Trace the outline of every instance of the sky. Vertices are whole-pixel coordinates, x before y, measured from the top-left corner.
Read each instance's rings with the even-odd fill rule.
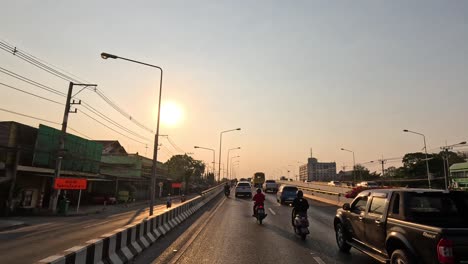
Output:
[[[192,148],[196,145],[215,149],[218,163],[220,131],[239,128],[243,130],[223,134],[222,163],[227,163],[227,149],[241,147],[230,155],[239,157],[239,166],[235,167],[236,177],[249,177],[258,171],[266,172],[268,179],[290,170],[290,177],[298,173],[298,166],[312,154],[321,161],[335,161],[339,170],[343,166],[352,169],[352,155],[340,148],[354,150],[357,164],[384,158],[402,157],[405,153],[421,151],[424,143],[421,136],[401,132],[405,128],[425,134],[429,151],[438,151],[440,146],[468,140],[467,104],[468,88],[468,1],[415,1],[234,1],[30,1],[5,1],[0,10],[0,40],[77,76],[83,81],[99,85],[98,89],[141,123],[154,130],[156,126],[158,88],[160,75],[158,70],[120,60],[102,60],[99,53],[106,52],[160,66],[164,69],[162,102],[177,104],[182,110],[182,119],[176,124],[161,124],[160,133],[167,135],[178,147],[173,146],[163,137],[159,160],[163,161],[182,151],[208,163],[212,161],[212,152]],[[140,128],[114,110],[91,90],[85,90],[76,96],[141,137],[132,136],[122,130],[118,131],[139,141],[132,140],[105,127],[83,115],[81,106],[70,118],[69,126],[92,139],[119,140],[128,151],[151,157],[154,135]],[[64,107],[0,86],[0,108],[61,123]],[[0,49],[0,66],[65,93],[69,83],[43,71]],[[0,82],[55,100],[64,99],[0,73]],[[35,126],[42,122],[0,111],[0,120],[11,120]],[[367,164],[371,170],[379,170],[379,164]]]

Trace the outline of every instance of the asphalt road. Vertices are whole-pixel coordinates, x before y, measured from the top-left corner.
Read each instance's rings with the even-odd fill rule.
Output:
[[[339,252],[336,245],[333,224],[333,217],[338,207],[310,200],[309,218],[311,235],[304,241],[294,234],[290,224],[291,207],[277,204],[273,194],[267,194],[266,206],[268,215],[263,225],[259,225],[252,216],[252,202],[248,199],[234,198],[232,194],[230,198],[222,197],[202,212],[198,213],[197,220],[192,219],[176,230],[160,240],[147,250],[133,262],[137,264],[158,263],[287,263],[344,263],[375,264],[376,262],[356,250],[352,250],[350,254],[344,254]]]
[[[111,212],[84,216],[62,217],[35,217],[29,221],[31,225],[16,229],[0,232],[0,249],[1,263],[32,263],[53,255],[60,253],[65,250],[105,234],[129,224],[140,221],[149,216],[149,207],[142,206],[139,208],[134,208],[122,213],[115,214]],[[165,205],[159,205],[154,207],[154,214],[160,214],[166,210]],[[174,201],[173,207],[177,206],[178,202]]]

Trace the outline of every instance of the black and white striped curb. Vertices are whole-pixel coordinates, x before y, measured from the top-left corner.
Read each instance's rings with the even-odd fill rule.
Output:
[[[167,233],[185,220],[207,203],[222,192],[222,188],[215,188],[213,191],[193,199],[159,215],[153,216],[136,224],[131,224],[95,239],[88,241],[83,245],[72,247],[59,254],[48,257],[39,261],[38,264],[121,264],[126,263]]]

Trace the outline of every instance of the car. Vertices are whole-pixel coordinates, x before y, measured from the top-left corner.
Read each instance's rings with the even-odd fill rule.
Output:
[[[364,181],[362,182],[357,184],[357,186],[359,186],[369,188],[375,188],[379,187],[379,184],[377,182],[371,181]]]
[[[296,186],[290,185],[281,185],[277,193],[277,202],[281,204],[292,203],[296,197],[296,192],[297,194],[298,189]]]
[[[331,181],[326,185],[333,186],[341,186],[341,183],[338,181]]]
[[[269,191],[276,193],[278,190],[278,185],[275,180],[266,180],[266,181],[263,185],[264,192],[267,193]]]
[[[241,181],[237,183],[235,190],[235,197],[243,196],[252,197],[252,186],[250,182],[246,181]]]
[[[334,221],[334,226],[337,245],[340,251],[348,253],[353,248],[366,254],[382,263],[405,263],[409,264],[422,263],[468,263],[468,193],[463,192],[428,189],[375,189],[364,191],[358,194],[351,204],[345,203],[342,209],[338,209]]]

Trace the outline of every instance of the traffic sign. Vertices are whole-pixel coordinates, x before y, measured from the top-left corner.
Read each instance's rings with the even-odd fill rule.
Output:
[[[182,183],[172,183],[172,188],[181,188],[182,187]]]
[[[81,178],[56,178],[54,182],[54,189],[73,190],[85,190],[87,187],[87,179]]]

